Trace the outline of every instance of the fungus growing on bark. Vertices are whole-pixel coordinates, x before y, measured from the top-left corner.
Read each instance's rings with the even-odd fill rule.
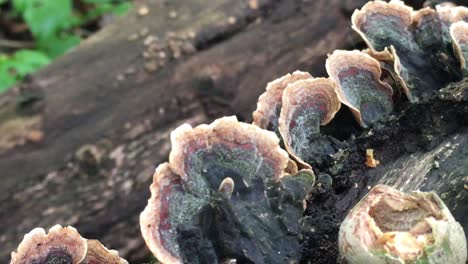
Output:
[[[449,28],[451,24],[455,23],[456,22],[463,21],[468,22],[468,8],[463,6],[457,6],[451,3],[447,2],[436,6],[436,10],[445,27]]]
[[[468,22],[460,21],[453,24],[450,28],[450,33],[453,41],[455,52],[460,62],[461,68],[465,76],[468,76],[468,68],[467,64],[468,56]]]
[[[328,139],[320,134],[320,125],[326,125],[333,118],[340,108],[340,104],[335,89],[335,84],[331,79],[321,78],[312,78],[310,79],[297,81],[288,85],[283,94],[281,113],[279,119],[279,130],[284,141],[286,149],[303,167],[310,168],[310,164],[314,164],[321,163],[324,156],[330,155],[335,152]]]
[[[119,256],[117,251],[108,249],[104,246],[97,240],[87,240],[87,253],[85,259],[80,264],[129,264],[126,260],[120,257]]]
[[[381,1],[368,2],[361,10],[356,10],[352,17],[353,29],[361,35],[373,53],[382,52],[389,47],[394,59],[394,69],[398,76],[404,91],[410,101],[415,102],[428,99],[440,88],[459,77],[459,73],[454,66],[456,63],[446,42],[443,25],[436,10],[426,8],[416,12],[399,0],[393,0],[388,3]]]
[[[313,77],[307,72],[296,71],[291,74],[287,74],[284,76],[268,83],[265,92],[258,98],[257,108],[253,114],[253,123],[261,128],[276,132],[279,137],[278,128],[278,117],[279,119],[282,104],[282,100],[283,92],[287,85],[295,82],[299,80],[303,80],[308,79]]]
[[[58,225],[51,227],[47,235],[44,229],[40,228],[36,228],[24,236],[23,240],[19,245],[16,252],[12,252],[11,257],[11,264],[49,264],[53,263],[68,264],[78,264],[85,258],[87,250],[87,243],[85,239],[81,237],[74,227],[62,227]]]
[[[340,226],[339,237],[339,245],[340,253],[350,264],[359,263],[394,263],[465,264],[467,257],[466,238],[462,227],[453,217],[443,202],[434,192],[414,192],[408,195],[386,185],[377,185],[352,209]]]
[[[11,264],[105,264],[127,264],[127,261],[119,257],[117,251],[107,249],[98,240],[87,240],[81,237],[75,228],[71,227],[64,227],[56,225],[49,229],[48,235],[43,228],[36,228],[27,234],[19,245],[17,251],[11,253]]]
[[[381,71],[379,62],[370,56],[360,51],[353,51],[335,50],[329,57],[326,62],[327,72],[337,84],[337,90],[340,101],[349,107],[361,126],[366,127],[372,124],[386,119],[393,109],[392,95],[393,91],[391,86],[380,81]]]
[[[313,172],[302,171],[292,176],[286,174],[285,170],[289,161],[287,153],[279,147],[279,140],[273,132],[264,130],[254,125],[238,122],[235,117],[224,117],[208,125],[203,125],[193,128],[188,125],[183,125],[172,132],[171,137],[172,147],[169,162],[160,165],[155,172],[149,202],[140,217],[141,232],[149,248],[162,263],[215,263],[228,259],[236,259],[241,262],[266,263],[283,263],[300,260],[300,221],[303,210],[303,201],[314,181]]]

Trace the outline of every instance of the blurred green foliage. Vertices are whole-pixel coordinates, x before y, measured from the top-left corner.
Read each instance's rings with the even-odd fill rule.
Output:
[[[12,85],[23,78],[27,74],[31,73],[42,67],[80,43],[81,37],[76,33],[76,29],[97,18],[105,14],[110,14],[120,15],[125,13],[132,7],[132,3],[127,0],[123,1],[109,0],[81,0],[93,7],[85,13],[77,13],[73,8],[73,0],[11,0],[12,6],[12,14],[16,16],[21,17],[28,26],[36,44],[35,50],[20,50],[10,55],[0,54],[0,92],[5,90]],[[7,1],[5,0],[0,0],[0,4]]]

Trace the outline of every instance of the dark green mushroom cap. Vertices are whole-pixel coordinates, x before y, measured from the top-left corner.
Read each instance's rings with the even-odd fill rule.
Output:
[[[87,249],[87,243],[85,239],[81,237],[74,227],[62,227],[58,224],[50,229],[48,235],[43,228],[36,228],[24,236],[23,240],[19,245],[16,251],[11,253],[11,264],[77,264],[82,262],[86,255]]]
[[[380,81],[381,71],[379,62],[367,54],[358,50],[353,51],[335,50],[329,57],[326,62],[327,72],[337,84],[337,88],[338,96],[341,102],[349,107],[357,120],[362,127],[367,127],[379,121],[386,120],[393,109],[393,104],[392,97],[393,91],[391,86]]]
[[[254,125],[238,122],[234,116],[218,119],[210,125],[203,125],[193,128],[187,124],[175,129],[171,135],[172,149],[168,163],[161,164],[157,169],[150,189],[152,194],[147,206],[140,216],[141,231],[149,248],[162,263],[215,263],[227,259],[236,259],[241,262],[268,263],[283,263],[300,260],[300,221],[303,211],[303,201],[314,181],[313,173],[301,172],[298,177],[290,176],[285,173],[289,160],[287,153],[279,147],[279,140],[273,132],[264,130]]]
[[[325,125],[331,121],[340,108],[341,104],[336,93],[335,83],[331,79],[323,78],[312,78],[310,79],[297,81],[287,86],[283,94],[282,107],[279,122],[279,130],[283,139],[286,149],[295,160],[305,168],[311,168],[309,163],[316,163],[319,157],[333,154],[334,150],[329,143],[327,139],[320,135],[320,126]]]

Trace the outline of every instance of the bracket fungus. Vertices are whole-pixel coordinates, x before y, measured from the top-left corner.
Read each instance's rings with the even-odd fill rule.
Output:
[[[415,11],[399,0],[391,0],[390,2],[376,1],[369,2],[360,10],[356,10],[352,17],[353,29],[361,35],[373,53],[385,52],[388,47],[394,59],[394,68],[405,93],[411,102],[423,101],[429,99],[439,88],[460,77],[460,73],[455,66],[456,62],[451,53],[450,43],[446,43],[447,39],[444,35],[444,27],[437,11],[427,8]]]
[[[24,240],[20,243],[16,252],[12,252],[11,257],[11,264],[31,264],[29,263],[40,264],[58,263],[69,264],[78,264],[85,258],[87,250],[87,244],[85,239],[80,236],[76,229],[72,227],[61,227],[60,225],[56,225],[49,229],[48,235],[43,228],[36,228],[24,236]]]
[[[117,251],[108,249],[97,240],[87,240],[87,253],[85,259],[80,264],[128,264],[128,262],[124,259],[119,256]]]
[[[453,24],[450,28],[450,33],[452,37],[454,45],[455,52],[460,61],[461,67],[465,76],[468,76],[468,68],[467,64],[468,56],[468,22],[460,21]]]
[[[284,142],[286,149],[296,161],[306,168],[310,168],[310,164],[316,164],[321,162],[324,156],[333,154],[335,152],[329,140],[320,134],[320,126],[325,125],[330,122],[341,107],[336,91],[335,84],[331,79],[321,78],[312,78],[310,79],[297,81],[288,85],[283,94],[281,111],[279,121],[279,130]]]
[[[453,217],[441,199],[434,192],[414,192],[408,195],[386,185],[377,185],[352,209],[340,226],[339,237],[339,245],[340,253],[350,264],[359,263],[395,263],[464,264],[467,258],[467,247],[465,235],[462,227]]]
[[[299,80],[303,80],[312,78],[312,76],[306,72],[296,71],[291,74],[287,74],[282,77],[268,83],[265,92],[258,98],[257,108],[253,114],[253,124],[254,124],[261,128],[276,132],[279,137],[278,126],[278,121],[280,114],[282,104],[282,100],[283,92],[287,85]]]
[[[11,257],[11,264],[127,264],[127,261],[119,257],[117,251],[107,249],[98,240],[87,240],[81,237],[75,228],[71,227],[64,227],[56,225],[49,229],[48,235],[43,228],[36,228],[24,236],[23,240],[19,245],[16,252],[12,252]]]
[[[382,73],[379,62],[370,56],[357,50],[353,51],[335,50],[329,57],[326,62],[327,73],[334,79],[337,84],[337,90],[340,101],[349,107],[361,126],[366,127],[376,122],[386,119],[393,109],[392,95],[393,91],[391,86],[381,81],[380,77]]]
[[[315,175],[310,171],[301,171],[292,176],[284,173],[289,161],[287,153],[279,147],[279,140],[273,132],[264,130],[254,125],[238,122],[235,117],[227,117],[216,120],[211,125],[203,125],[193,128],[188,125],[183,125],[172,132],[171,137],[172,147],[169,162],[159,165],[155,172],[151,188],[151,197],[140,217],[141,232],[149,248],[162,263],[216,263],[229,259],[235,259],[242,263],[293,263],[300,260],[300,221],[303,211],[303,201],[313,184]]]

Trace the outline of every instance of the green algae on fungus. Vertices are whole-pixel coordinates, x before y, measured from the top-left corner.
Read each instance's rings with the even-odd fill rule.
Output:
[[[450,29],[450,33],[453,40],[454,49],[456,54],[459,59],[461,67],[465,76],[468,76],[468,68],[467,64],[468,56],[468,22],[460,21],[451,25]]]
[[[414,192],[408,195],[386,185],[377,185],[351,210],[340,226],[339,237],[339,247],[340,253],[350,264],[371,263],[375,264],[396,263],[463,264],[467,261],[467,248],[465,235],[462,227],[453,217],[443,202],[434,192]]]
[[[393,104],[392,97],[393,91],[391,86],[380,81],[381,71],[379,62],[370,56],[360,51],[353,51],[335,50],[329,57],[326,62],[327,72],[337,84],[337,90],[340,101],[349,107],[356,119],[362,127],[367,127],[379,121],[385,120],[393,110]]]
[[[287,86],[283,93],[282,106],[279,122],[279,130],[283,139],[286,149],[295,160],[305,168],[310,168],[310,164],[315,165],[322,162],[325,156],[333,155],[335,151],[328,139],[320,134],[320,126],[325,125],[331,121],[340,108],[341,105],[335,90],[335,84],[331,79],[321,78],[312,78],[310,79],[297,81]]]
[[[261,128],[276,132],[279,137],[278,126],[278,119],[280,114],[282,103],[282,98],[283,92],[287,85],[295,82],[295,81],[308,79],[313,77],[309,73],[300,71],[296,71],[291,74],[287,74],[275,80],[268,83],[265,92],[260,96],[258,100],[257,107],[253,114],[253,123]]]
[[[11,257],[11,264],[51,264],[55,263],[68,264],[77,264],[84,260],[87,250],[87,244],[85,239],[81,237],[74,227],[63,227],[59,225],[51,227],[47,235],[44,229],[40,228],[36,228],[24,236],[24,240],[20,243],[16,252],[12,252]]]
[[[393,0],[388,3],[381,1],[373,1],[368,3],[360,10],[356,10],[352,17],[353,29],[363,37],[372,52],[377,53],[382,52],[387,48],[391,48],[394,59],[394,68],[405,93],[411,102],[427,101],[441,87],[459,78],[460,74],[453,66],[457,63],[451,54],[451,47],[447,44],[444,35],[444,27],[438,14],[435,10],[427,8],[414,12],[412,8],[405,5],[402,1]]]
[[[279,140],[273,132],[263,130],[254,125],[238,122],[234,116],[218,119],[210,125],[203,125],[193,128],[186,124],[173,131],[171,135],[172,149],[168,163],[161,164],[155,172],[149,202],[140,217],[141,230],[148,247],[162,263],[215,263],[228,259],[236,259],[241,262],[266,263],[284,263],[300,260],[300,221],[303,211],[303,201],[314,181],[313,174],[302,171],[297,177],[286,174],[286,169],[289,161],[287,153],[279,147]]]

